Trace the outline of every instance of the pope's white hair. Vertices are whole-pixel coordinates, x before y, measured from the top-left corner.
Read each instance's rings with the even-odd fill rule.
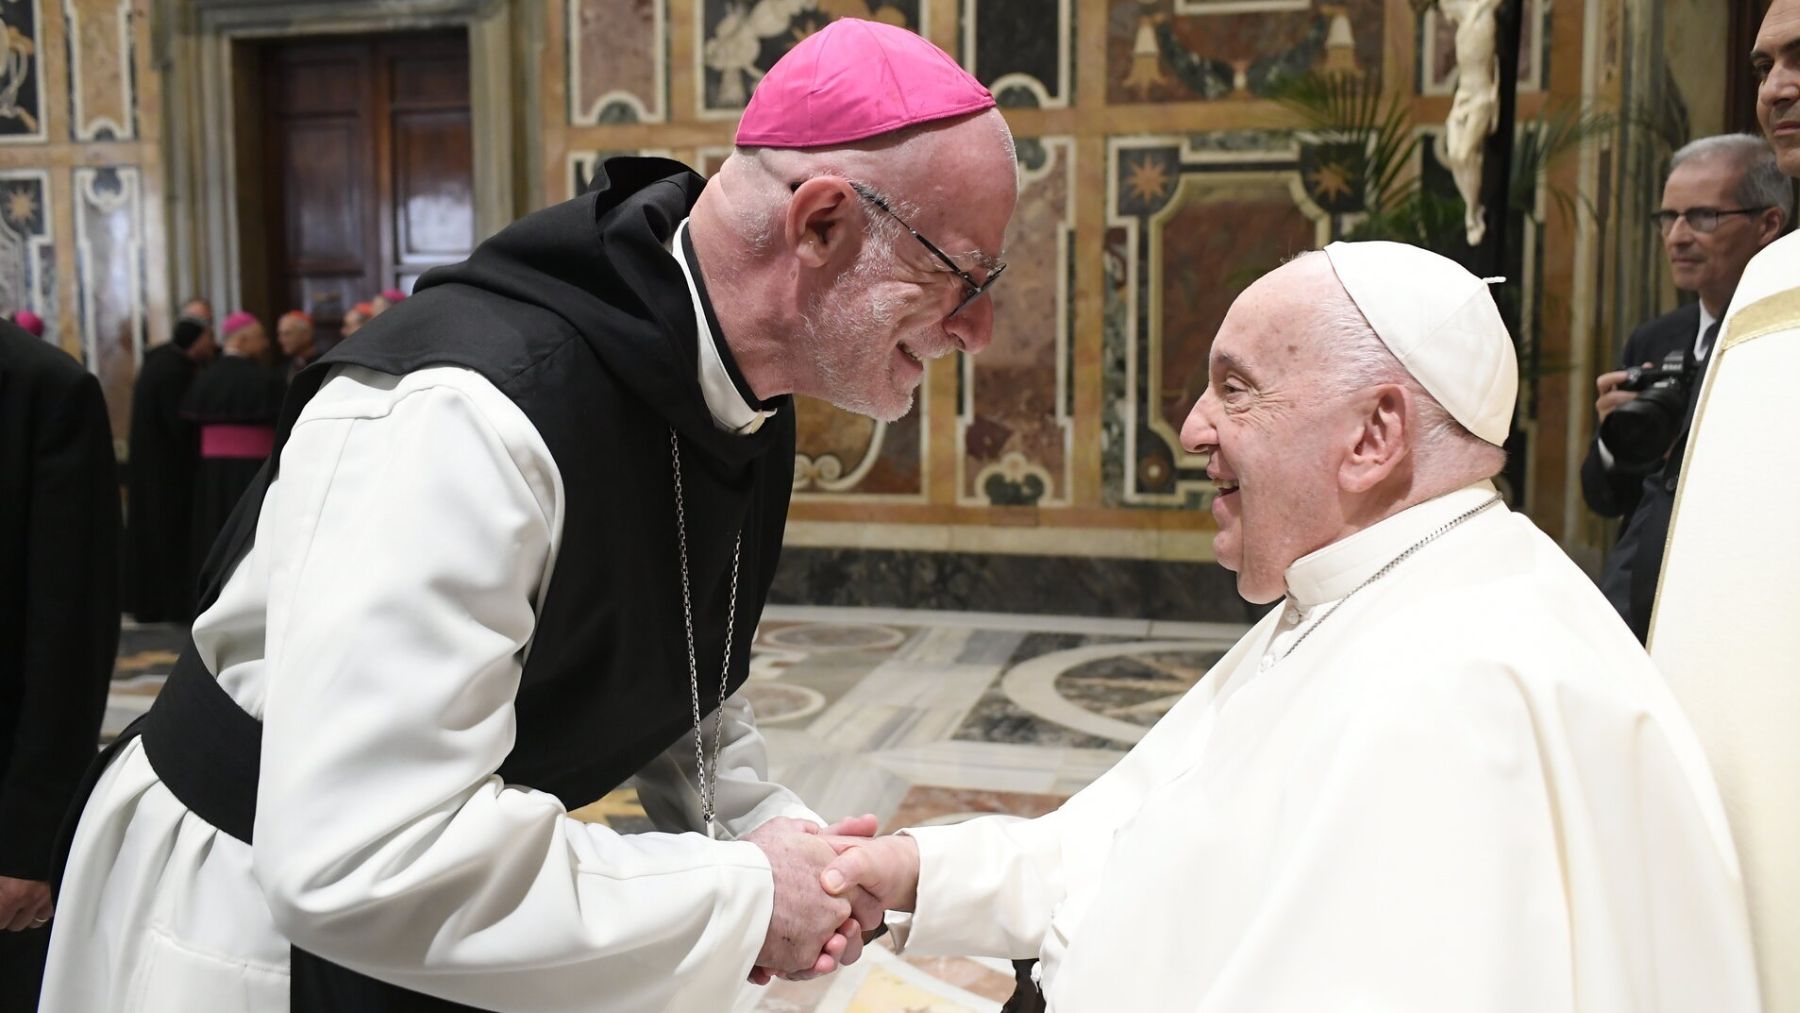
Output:
[[[1436,397],[1429,393],[1394,355],[1332,272],[1332,282],[1319,288],[1315,300],[1320,328],[1317,346],[1329,387],[1341,394],[1392,383],[1410,392],[1415,416],[1406,420],[1411,444],[1420,469],[1451,475],[1467,474],[1469,482],[1495,476],[1505,467],[1504,450],[1474,435],[1451,415]],[[1308,251],[1295,261],[1325,256],[1323,251]]]

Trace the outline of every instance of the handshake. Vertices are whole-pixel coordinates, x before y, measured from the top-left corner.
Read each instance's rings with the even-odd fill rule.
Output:
[[[742,838],[763,850],[773,872],[774,902],[767,933],[748,980],[760,986],[777,977],[800,980],[824,975],[859,959],[866,934],[880,928],[887,910],[913,910],[919,873],[918,846],[905,836],[873,837],[878,823],[873,815],[849,818],[822,830],[809,822],[783,818],[771,820]]]

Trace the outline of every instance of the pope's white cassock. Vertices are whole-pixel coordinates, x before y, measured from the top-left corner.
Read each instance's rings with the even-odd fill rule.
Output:
[[[991,816],[957,826],[913,829],[922,861],[910,951],[1040,958],[1047,1000],[1058,1011],[1610,1011],[1745,1011],[1758,1007],[1744,905],[1723,811],[1696,738],[1645,655],[1587,577],[1523,516],[1492,507],[1425,547],[1357,595],[1345,595],[1412,544],[1496,494],[1487,482],[1415,506],[1298,560],[1286,571],[1287,594],[1118,765],[1051,815],[1030,821]],[[1341,598],[1346,604],[1297,645],[1300,636]]]
[[[1703,389],[1681,475],[1649,641],[1651,657],[1668,678],[1704,742],[1723,795],[1743,864],[1767,1008],[1800,1010],[1800,622],[1796,618],[1800,572],[1800,457],[1800,410],[1794,396],[1800,384],[1800,232],[1775,242],[1751,261],[1739,283],[1721,331],[1718,354]]]
[[[562,490],[554,460],[520,408],[472,370],[428,368],[399,379],[344,366],[308,404],[284,452],[281,478],[270,487],[254,547],[194,630],[195,641],[222,685],[246,712],[266,718],[255,850],[194,816],[156,776],[138,739],[106,770],[85,813],[66,874],[41,1008],[62,1012],[287,1010],[290,941],[391,983],[485,1008],[514,1011],[718,1011],[738,991],[764,940],[774,897],[769,864],[755,843],[670,833],[627,835],[572,820],[555,796],[505,785],[492,773],[512,746],[510,712],[536,603],[548,583],[561,530]],[[789,791],[767,781],[765,747],[744,700],[734,695],[726,705],[716,804],[723,837],[737,837],[777,815],[822,822]],[[658,827],[697,828],[693,741],[683,738],[634,781]],[[716,356],[700,355],[701,384],[713,415],[733,427],[750,413]],[[324,615],[357,615],[360,677],[331,685],[312,674],[345,640]],[[397,925],[382,902],[406,911],[461,911],[458,917]],[[324,854],[380,856],[343,867],[321,867]],[[389,673],[470,672],[468,679],[389,678]],[[346,524],[393,533],[381,539],[344,537]],[[293,608],[320,595],[340,599],[335,610]]]

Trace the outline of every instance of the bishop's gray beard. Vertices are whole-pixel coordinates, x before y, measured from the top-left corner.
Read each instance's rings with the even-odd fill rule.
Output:
[[[900,302],[881,282],[892,263],[891,250],[870,250],[826,292],[814,296],[801,319],[805,351],[814,363],[823,398],[841,409],[889,423],[904,417],[913,407],[913,391],[900,392],[894,383],[892,355],[897,334],[892,333]]]

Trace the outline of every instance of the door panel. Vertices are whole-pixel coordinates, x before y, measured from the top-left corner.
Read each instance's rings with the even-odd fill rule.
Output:
[[[394,134],[395,210],[398,261],[403,265],[459,259],[468,251],[474,228],[471,187],[472,158],[468,112],[459,110],[396,113]]]
[[[474,235],[467,37],[455,31],[276,42],[261,49],[264,98],[264,220],[244,222],[245,238],[267,248],[272,306],[254,307],[270,317],[292,308],[309,309],[329,339],[347,308],[391,286],[407,290],[427,268],[467,257]]]

